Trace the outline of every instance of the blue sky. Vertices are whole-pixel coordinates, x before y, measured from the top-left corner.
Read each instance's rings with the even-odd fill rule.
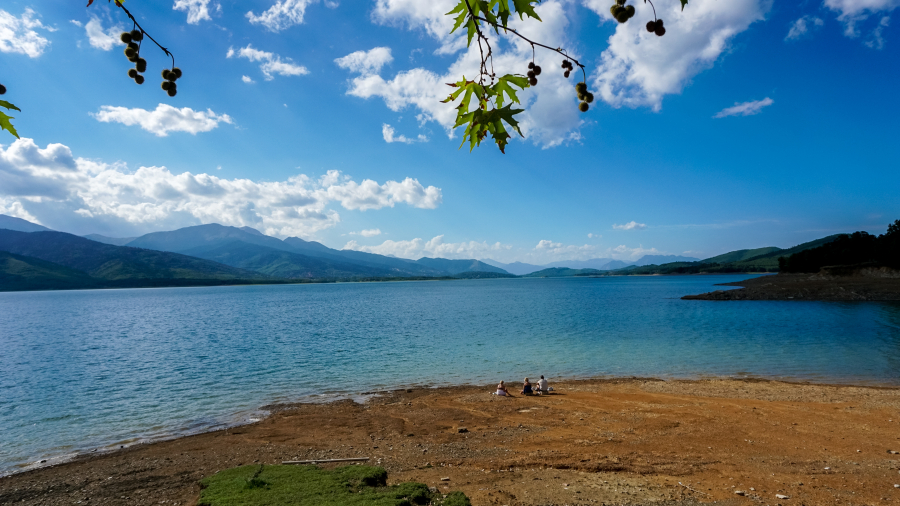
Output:
[[[588,66],[588,84],[598,98],[588,113],[578,113],[573,80],[562,78],[558,55],[539,51],[536,60],[544,69],[538,86],[523,93],[525,138],[513,141],[504,155],[487,142],[473,152],[458,149],[461,132],[451,130],[454,110],[440,101],[451,90],[442,83],[473,75],[479,61],[449,29],[451,0],[314,1],[310,0],[125,2],[147,31],[172,51],[184,74],[174,99],[159,88],[166,56],[145,43],[141,55],[148,60],[147,82],[139,87],[126,76],[129,66],[116,35],[130,25],[122,11],[107,3],[55,5],[9,0],[0,9],[0,81],[10,90],[3,98],[21,107],[14,121],[22,140],[0,131],[0,211],[72,233],[128,236],[210,222],[253,227],[277,237],[298,236],[326,244],[406,257],[490,258],[534,263],[602,257],[630,260],[649,253],[707,257],[731,250],[772,245],[786,247],[833,233],[863,230],[881,234],[900,214],[899,32],[893,20],[898,0],[833,0],[793,3],[758,0],[693,0],[682,14],[676,0],[655,2],[668,31],[661,39],[642,28],[652,15],[647,4],[636,3],[637,15],[623,26],[614,22],[600,0],[547,0],[537,9],[545,22],[516,23],[532,39],[566,48]],[[500,36],[494,65],[503,71],[525,73],[531,49]]]

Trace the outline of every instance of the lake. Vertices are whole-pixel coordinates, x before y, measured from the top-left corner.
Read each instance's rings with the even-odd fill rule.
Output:
[[[900,304],[867,302],[683,301],[680,296],[711,291],[714,284],[744,279],[748,276],[659,276],[635,277],[482,280],[0,293],[0,475],[20,471],[47,461],[53,463],[80,452],[103,451],[125,445],[224,427],[260,417],[259,407],[278,402],[327,399],[404,386],[467,384],[495,385],[500,379],[515,382],[542,374],[551,379],[606,376],[649,376],[668,379],[716,376],[747,376],[838,383],[900,385]]]

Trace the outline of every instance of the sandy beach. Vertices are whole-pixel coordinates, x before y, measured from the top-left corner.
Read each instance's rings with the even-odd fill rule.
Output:
[[[194,504],[199,494],[198,480],[223,469],[249,463],[276,464],[289,460],[365,457],[389,470],[389,482],[419,480],[444,491],[463,490],[475,505],[625,504],[883,504],[900,503],[900,391],[889,387],[836,386],[736,379],[669,381],[632,378],[557,382],[554,395],[504,398],[490,395],[493,386],[385,391],[361,404],[348,400],[329,403],[274,406],[270,417],[251,425],[129,448],[104,455],[85,456],[67,463],[0,478],[0,504],[43,505],[98,504]]]

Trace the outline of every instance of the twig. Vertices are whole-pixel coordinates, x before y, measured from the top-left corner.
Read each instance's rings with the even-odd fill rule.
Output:
[[[175,68],[174,56],[168,49],[164,47],[160,44],[142,28],[140,24],[136,20],[134,16],[117,0],[115,0],[115,4],[125,12],[128,17],[132,20],[134,24],[141,32],[144,35],[157,45],[164,53],[172,59],[172,68]]]

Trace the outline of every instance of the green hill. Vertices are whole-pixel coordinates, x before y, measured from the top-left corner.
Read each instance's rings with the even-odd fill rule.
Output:
[[[102,286],[102,281],[92,278],[84,272],[62,266],[35,258],[13,254],[5,251],[0,251],[0,289],[7,291],[42,290],[55,289],[73,289],[94,288]]]
[[[737,262],[782,251],[782,249],[777,247],[762,247],[764,248],[738,250],[702,260],[695,263],[716,264],[723,264]]]
[[[493,266],[480,261],[471,259],[463,260],[452,260],[448,259],[423,257],[415,262],[419,264],[437,270],[446,272],[452,275],[465,272],[491,272],[505,274],[509,274],[508,272],[498,267]]]
[[[579,276],[602,275],[606,272],[595,269],[573,269],[562,267],[556,267],[554,268],[549,268],[521,276],[522,277],[570,277]]]
[[[517,276],[507,273],[483,271],[469,271],[455,274],[451,277],[459,279],[481,279],[504,278],[516,278]]]
[[[160,286],[172,280],[191,280],[208,284],[212,282],[248,280],[264,281],[270,278],[260,274],[185,255],[104,244],[73,235],[59,232],[34,232],[30,233],[7,230],[0,230],[0,251],[53,263],[58,266],[83,273],[91,278],[114,283],[100,283],[106,286]],[[171,281],[177,285],[183,285],[187,281]],[[45,264],[41,264],[43,268],[49,268]],[[136,284],[134,280],[144,280]]]

